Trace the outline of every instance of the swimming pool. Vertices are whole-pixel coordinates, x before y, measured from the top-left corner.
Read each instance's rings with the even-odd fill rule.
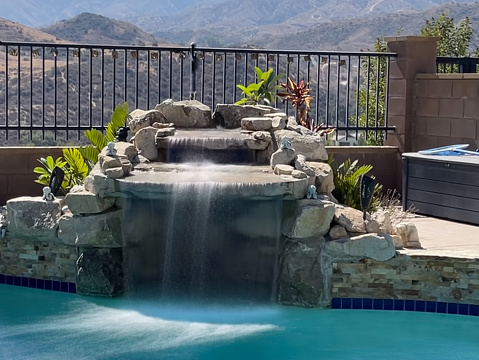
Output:
[[[110,359],[302,359],[479,359],[479,317],[424,313],[364,310],[331,310],[305,309],[268,305],[226,305],[179,303],[169,303],[123,298],[110,299],[83,297],[79,295],[0,285],[0,360]]]

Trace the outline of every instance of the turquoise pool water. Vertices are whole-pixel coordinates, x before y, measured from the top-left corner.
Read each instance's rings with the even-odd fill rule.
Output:
[[[366,310],[320,310],[258,305],[226,305],[179,303],[169,304],[123,298],[109,299],[90,298],[71,294],[0,285],[0,360],[111,359],[276,359],[422,359],[479,359],[479,317],[422,313]]]

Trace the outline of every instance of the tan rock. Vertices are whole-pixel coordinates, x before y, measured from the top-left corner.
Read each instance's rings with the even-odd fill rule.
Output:
[[[386,234],[379,235],[375,234],[367,234],[353,237],[346,240],[336,240],[325,243],[324,249],[326,253],[335,257],[344,258],[344,257],[367,258],[379,261],[385,261],[390,259],[395,256],[396,252],[395,246],[393,240],[390,235]]]
[[[366,228],[365,223],[363,219],[363,214],[361,211],[348,207],[340,205],[336,205],[335,209],[334,222],[344,227],[348,232],[355,233],[366,233]]]
[[[277,164],[274,169],[274,173],[278,175],[291,175],[294,170],[294,169],[292,166],[288,165]]]
[[[75,191],[71,191],[65,196],[65,201],[68,206],[69,210],[75,215],[90,214],[100,213],[105,211],[112,207],[115,203],[115,198],[110,197],[106,198],[101,198],[92,193],[87,191],[83,189],[79,192],[77,188]]]
[[[125,176],[125,174],[123,170],[123,167],[118,167],[116,168],[110,168],[106,170],[105,171],[105,175],[109,178],[113,179],[117,179],[121,178]]]
[[[326,235],[330,229],[330,225],[334,215],[334,204],[325,201],[309,199],[303,199],[298,201],[298,207],[292,215],[285,220],[283,228],[283,234],[290,238],[307,238]]]
[[[158,129],[151,127],[145,127],[137,132],[135,136],[135,145],[138,150],[138,153],[146,158],[151,161],[156,159],[158,156],[158,150],[156,144],[156,136]]]
[[[316,177],[315,180],[315,185],[319,193],[323,193],[327,194],[331,193],[335,189],[334,182],[334,176],[333,171],[330,165],[326,163],[322,162],[317,162],[307,161],[306,166],[313,169]]]
[[[272,127],[272,120],[271,118],[261,117],[249,117],[241,119],[241,128],[243,129],[257,131],[263,131],[270,130]]]

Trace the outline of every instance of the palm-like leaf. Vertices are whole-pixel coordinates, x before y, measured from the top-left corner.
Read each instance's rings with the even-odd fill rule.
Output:
[[[108,140],[106,138],[99,130],[95,129],[92,129],[85,131],[85,135],[92,144],[100,151],[108,144]]]
[[[105,138],[106,138],[106,143],[110,142],[114,140],[117,132],[121,127],[125,126],[125,120],[128,115],[128,103],[126,102],[122,105],[117,105],[112,115],[111,120],[107,126]],[[103,149],[104,145],[102,148]]]

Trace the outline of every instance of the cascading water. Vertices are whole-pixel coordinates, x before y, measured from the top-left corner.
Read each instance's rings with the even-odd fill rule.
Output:
[[[224,299],[267,301],[274,300],[278,265],[279,242],[281,237],[282,197],[242,197],[236,195],[249,187],[248,183],[229,183],[208,181],[209,172],[222,168],[222,165],[211,165],[193,165],[190,172],[170,187],[170,191],[160,198],[150,199],[127,199],[124,204],[125,218],[124,230],[127,288],[130,293],[177,299]]]

